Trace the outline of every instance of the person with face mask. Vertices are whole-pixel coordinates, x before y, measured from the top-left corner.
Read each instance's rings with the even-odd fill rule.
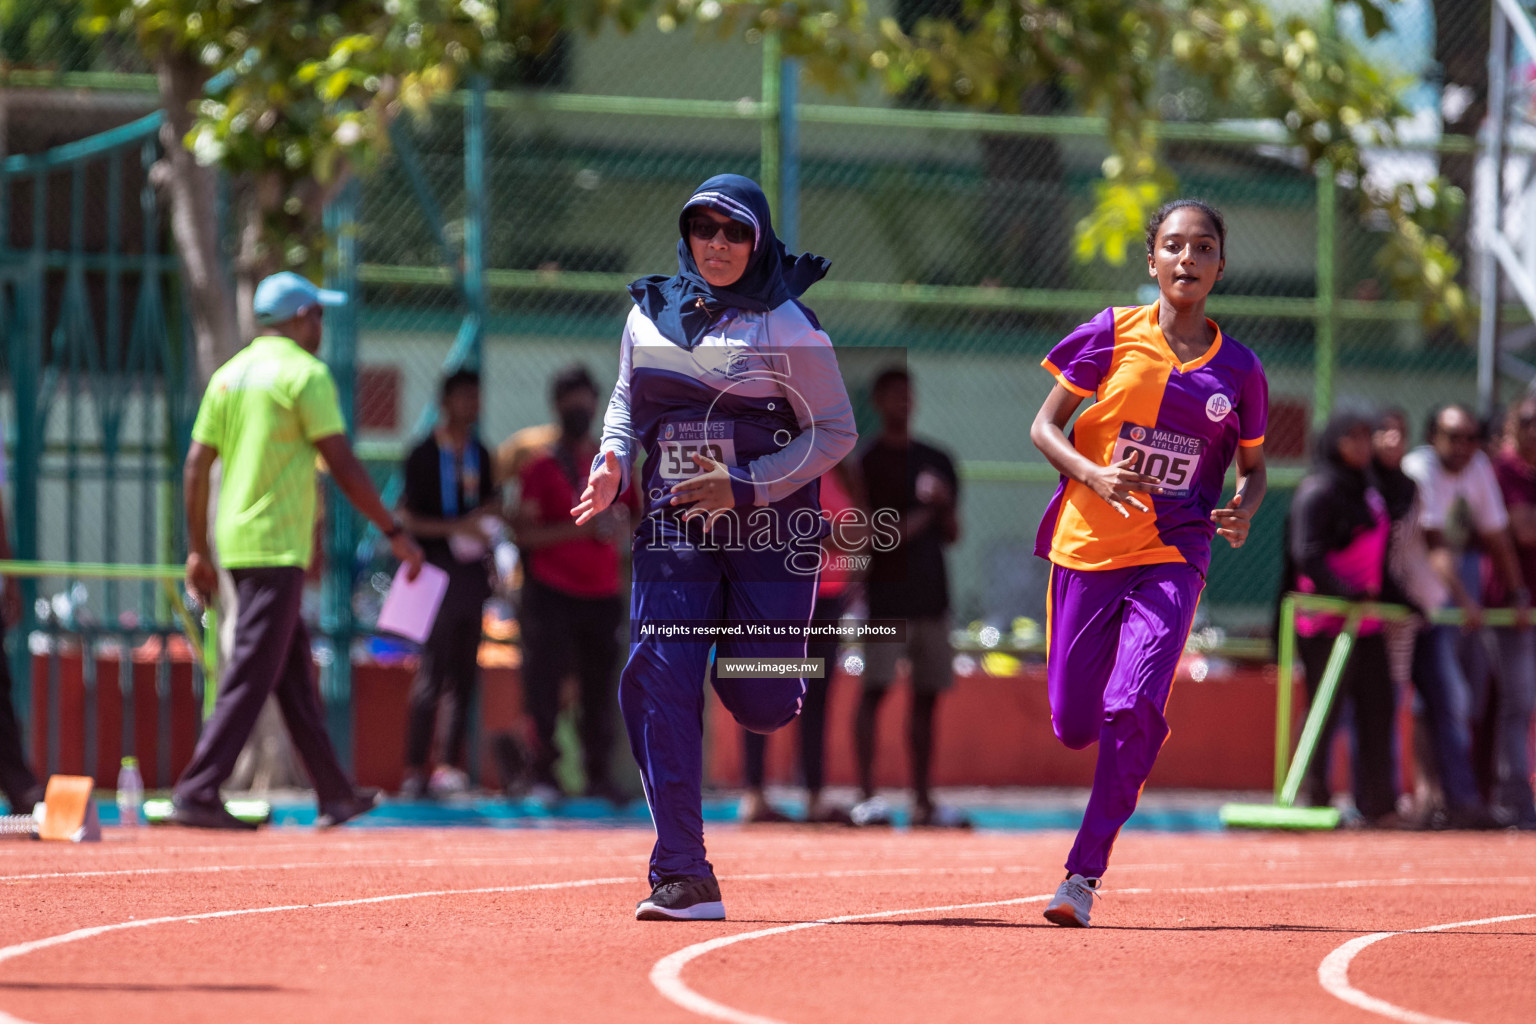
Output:
[[[500,511],[492,476],[490,455],[476,433],[480,410],[480,379],[474,371],[460,370],[449,375],[441,385],[438,426],[407,456],[400,518],[423,549],[427,561],[448,572],[448,588],[421,655],[420,668],[410,696],[407,739],[407,765],[401,795],[414,799],[434,793],[452,794],[469,787],[464,763],[469,711],[479,678],[478,652],[481,638],[483,605],[491,593],[489,531]],[[429,762],[439,703],[449,704],[439,747],[440,767],[429,774]]]
[[[640,920],[722,920],[726,913],[702,837],[703,684],[706,678],[739,725],[769,734],[793,721],[803,707],[807,642],[828,525],[821,512],[818,480],[852,450],[857,438],[852,410],[830,340],[799,296],[825,275],[829,263],[817,255],[792,255],[774,233],[767,198],[755,181],[724,173],[704,181],[684,202],[678,219],[677,274],[643,278],[630,284],[632,307],[621,337],[619,378],[609,402],[601,446],[578,504],[570,510],[577,524],[590,523],[629,483],[635,458],[642,452],[644,514],[634,539],[630,657],[621,677],[620,704],[657,833],[647,877],[653,892],[635,908]]]
[[[1333,416],[1317,439],[1313,467],[1297,488],[1287,519],[1288,554],[1295,568],[1295,590],[1356,600],[1378,600],[1382,596],[1391,521],[1388,504],[1371,480],[1372,425],[1365,417],[1344,412]],[[1306,779],[1308,801],[1315,806],[1329,805],[1332,739],[1345,701],[1351,703],[1355,742],[1352,777],[1355,805],[1366,824],[1379,827],[1396,825],[1392,749],[1394,698],[1382,622],[1371,618],[1362,622],[1332,709],[1326,720]],[[1345,624],[1341,615],[1298,612],[1296,619],[1297,649],[1303,662],[1308,691],[1315,699],[1336,638]]]
[[[513,532],[525,562],[519,605],[524,701],[537,734],[530,773],[535,795],[547,800],[559,797],[559,788],[553,770],[559,754],[554,741],[562,680],[573,671],[578,678],[580,698],[579,726],[588,794],[623,804],[627,799],[612,780],[610,761],[614,742],[613,701],[622,615],[620,542],[637,507],[632,488],[602,514],[579,526],[572,522],[568,511],[585,485],[587,471],[599,448],[590,431],[598,400],[597,387],[584,366],[574,365],[559,372],[552,381],[551,399],[559,432],[547,449],[527,462],[520,474],[520,500],[513,519]]]

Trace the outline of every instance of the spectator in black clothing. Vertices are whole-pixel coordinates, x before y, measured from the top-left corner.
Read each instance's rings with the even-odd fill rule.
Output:
[[[4,580],[3,597],[0,601],[0,793],[4,793],[12,813],[23,814],[31,812],[34,805],[44,799],[44,789],[26,761],[20,730],[11,699],[12,681],[3,642],[5,628],[19,622],[22,607],[20,590],[16,577],[7,575]],[[0,502],[0,559],[8,560],[12,557],[4,514],[3,502]],[[0,486],[6,481],[3,448],[0,444]]]
[[[1290,509],[1288,547],[1295,568],[1297,590],[1357,600],[1376,600],[1381,595],[1390,525],[1386,501],[1372,484],[1368,472],[1372,459],[1372,426],[1365,418],[1350,413],[1333,416],[1318,440],[1314,464],[1298,487]],[[1355,736],[1354,795],[1356,807],[1367,823],[1381,825],[1395,823],[1396,794],[1392,774],[1393,691],[1381,621],[1369,619],[1361,623],[1355,644],[1307,774],[1307,796],[1313,805],[1325,805],[1330,801],[1329,772],[1333,734],[1344,699],[1352,704]],[[1315,700],[1336,637],[1343,629],[1343,615],[1298,612],[1296,625],[1298,651],[1303,661],[1309,694]]]
[[[868,550],[868,522],[855,478],[846,463],[840,463],[821,477],[819,497],[823,517],[839,524],[823,540],[823,562],[810,621],[812,630],[839,624],[857,585],[851,555]],[[818,633],[807,642],[806,660],[822,662],[821,678],[807,677],[801,713],[798,717],[798,739],[802,779],[807,792],[805,822],[813,824],[852,824],[849,811],[826,800],[824,792],[824,748],[827,699],[841,642],[836,636]],[[793,819],[770,804],[765,793],[767,736],[742,728],[745,791],[738,815],[746,823],[785,822]]]
[[[1409,434],[1407,414],[1393,407],[1377,415],[1372,435],[1371,480],[1386,503],[1390,529],[1387,551],[1386,571],[1382,582],[1381,601],[1421,610],[1403,582],[1408,576],[1403,567],[1410,532],[1417,528],[1417,484],[1401,468]],[[1406,693],[1411,685],[1411,665],[1417,626],[1413,621],[1387,623],[1384,630],[1394,687],[1400,693]]]
[[[944,548],[958,540],[958,479],[952,460],[942,450],[912,438],[909,428],[914,405],[910,377],[904,368],[890,368],[876,376],[871,396],[882,423],[881,433],[859,460],[864,491],[877,524],[883,511],[896,513],[895,529],[900,541],[893,547],[875,542],[866,580],[869,619],[900,619],[906,622],[906,643],[871,642],[865,645],[864,687],[856,718],[855,741],[862,800],[851,812],[856,824],[890,823],[889,812],[875,792],[873,778],[876,714],[896,671],[897,659],[904,655],[909,663],[912,692],[910,739],[915,825],[964,825],[964,818],[935,806],[929,789],[935,714],[938,697],[951,685],[953,654],[949,638],[949,596]]]
[[[426,561],[448,572],[448,587],[436,620],[421,653],[420,668],[410,696],[405,776],[401,795],[418,799],[433,790],[450,793],[467,787],[464,759],[470,708],[479,678],[478,651],[481,639],[483,606],[492,591],[492,570],[489,530],[499,515],[490,454],[476,433],[481,404],[479,375],[461,369],[447,376],[441,384],[439,421],[433,432],[412,450],[405,463],[402,520],[421,545]],[[439,749],[439,772],[429,774],[429,761],[439,702],[446,700],[449,707]]]

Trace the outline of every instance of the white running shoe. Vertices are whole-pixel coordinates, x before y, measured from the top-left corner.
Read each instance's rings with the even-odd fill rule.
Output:
[[[848,812],[853,824],[860,827],[889,826],[894,823],[890,807],[883,797],[877,795],[854,805]]]
[[[1044,912],[1045,918],[1060,926],[1089,928],[1093,901],[1101,884],[1101,880],[1097,878],[1086,878],[1079,874],[1071,874],[1060,886]]]
[[[470,787],[468,775],[460,769],[450,766],[439,766],[433,771],[428,786],[430,793],[438,797],[454,796],[467,792]]]

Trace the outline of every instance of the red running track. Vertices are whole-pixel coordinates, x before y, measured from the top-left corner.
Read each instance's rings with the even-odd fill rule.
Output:
[[[0,842],[0,1023],[262,1021],[391,1024],[503,1020],[812,1022],[993,1020],[1302,1021],[1530,1022],[1536,1015],[1536,834],[1127,835],[1121,841],[1090,931],[1056,929],[1039,916],[1071,837],[1064,833],[1009,835],[714,827],[710,847],[731,920],[721,923],[638,923],[631,917],[652,835],[644,830],[344,830],[326,835],[288,829],[239,836],[174,829],[110,833],[100,846]]]

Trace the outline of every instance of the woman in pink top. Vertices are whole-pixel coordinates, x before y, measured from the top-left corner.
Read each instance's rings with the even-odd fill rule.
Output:
[[[1314,467],[1299,485],[1290,509],[1287,542],[1296,590],[1360,600],[1380,598],[1390,526],[1386,504],[1367,474],[1372,460],[1372,426],[1366,418],[1351,414],[1334,415],[1318,439]],[[1392,730],[1395,708],[1386,647],[1379,620],[1365,620],[1360,630],[1308,773],[1305,795],[1313,805],[1326,805],[1330,799],[1329,772],[1333,736],[1342,703],[1351,701],[1355,735],[1355,764],[1352,772],[1355,804],[1367,824],[1390,825],[1395,814],[1396,792],[1393,780]],[[1297,648],[1303,662],[1309,693],[1315,697],[1335,639],[1344,626],[1340,615],[1297,614]]]

